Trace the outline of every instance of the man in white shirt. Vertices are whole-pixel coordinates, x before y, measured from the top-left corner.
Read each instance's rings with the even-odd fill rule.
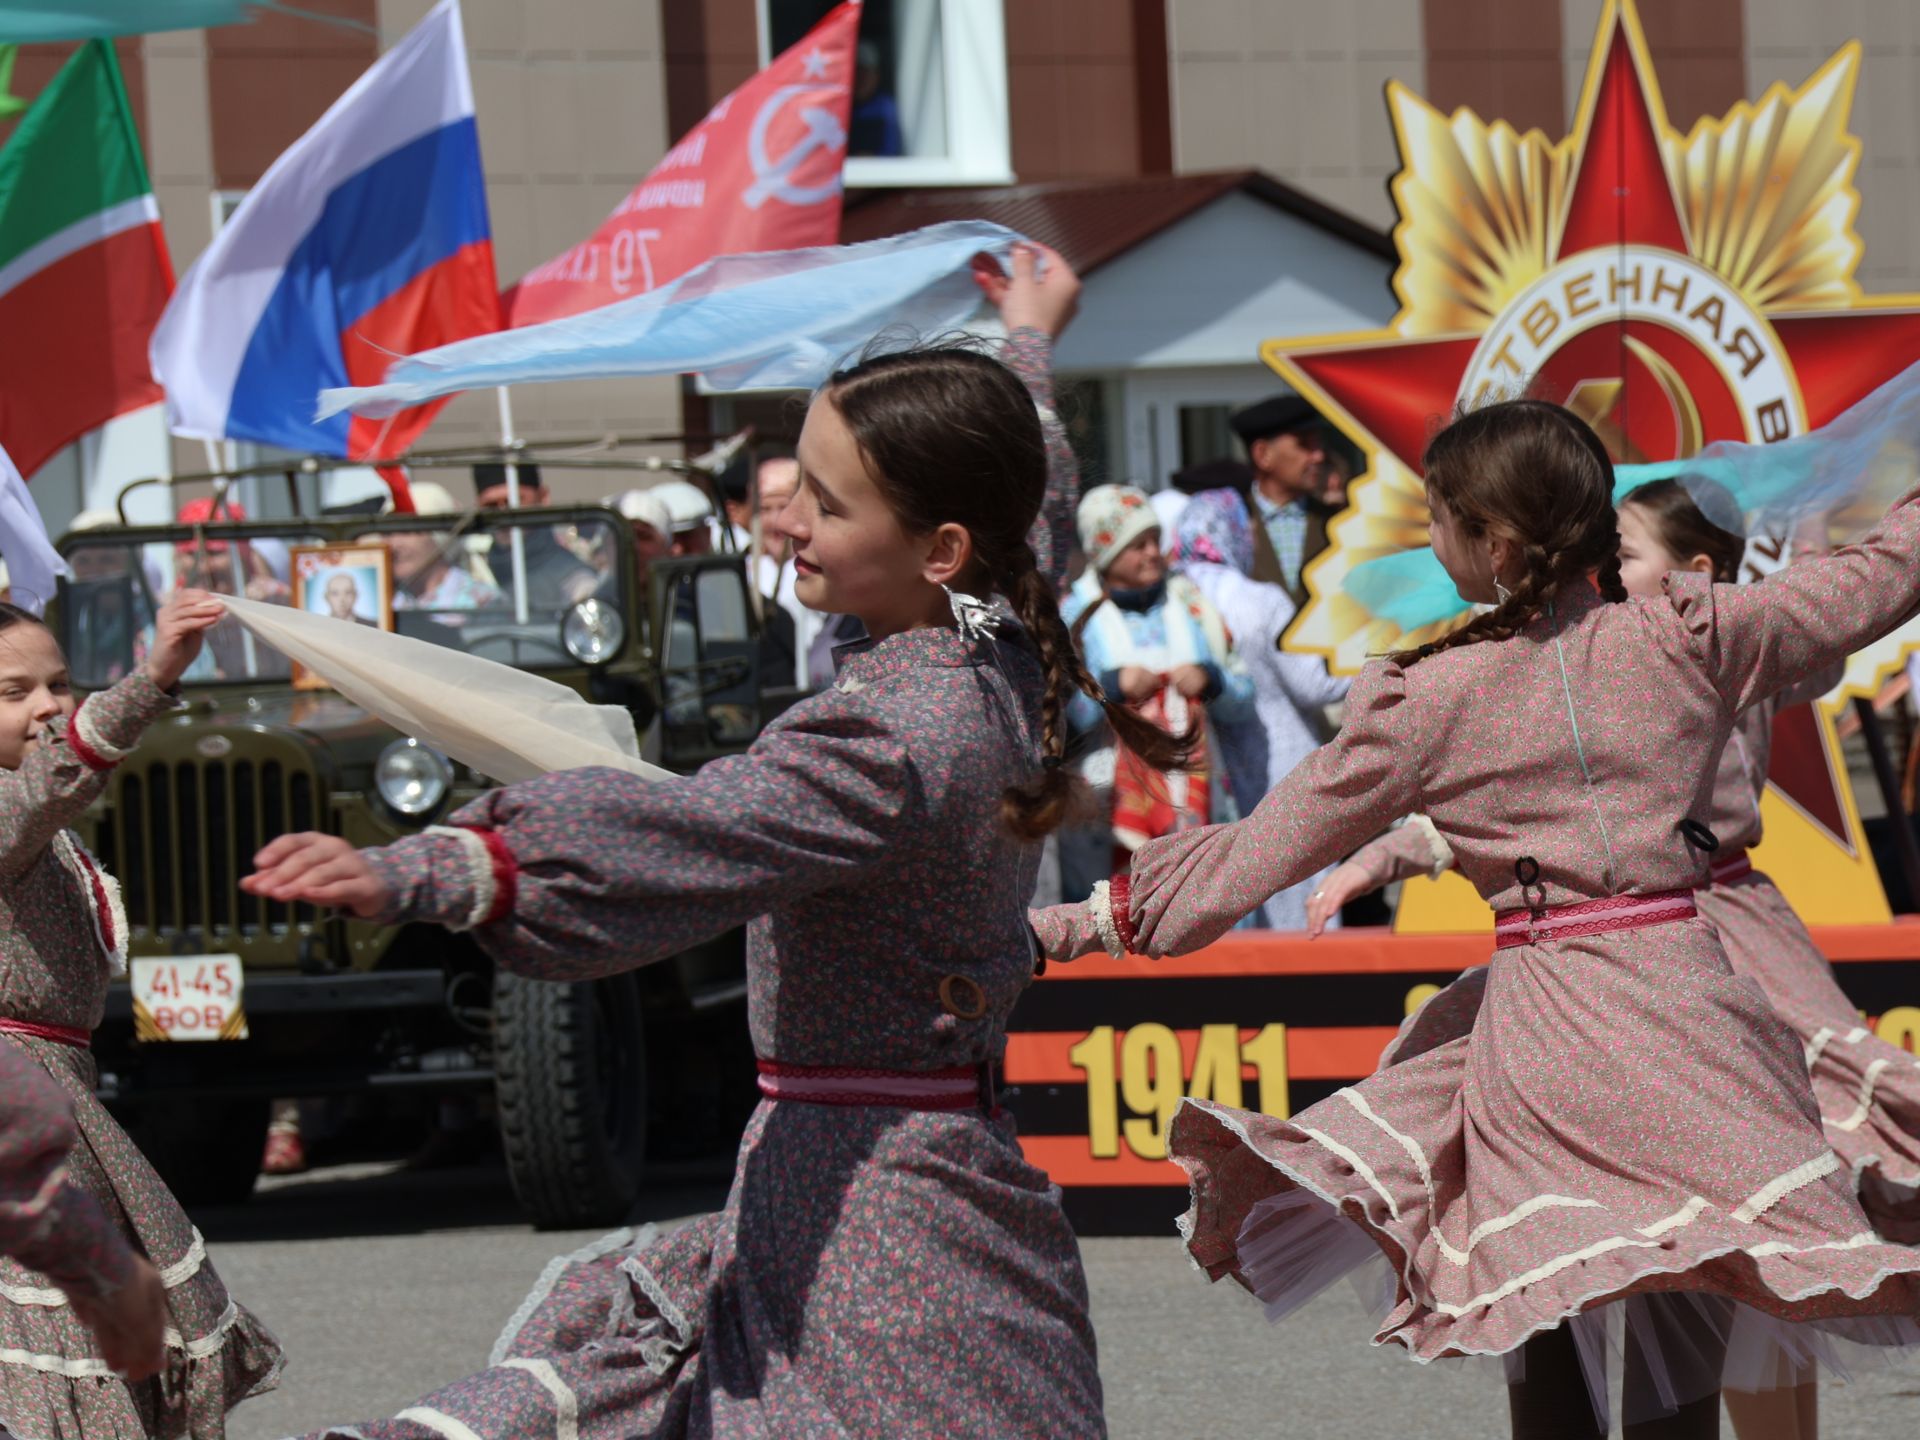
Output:
[[[795,593],[796,571],[792,562],[790,541],[778,524],[779,517],[798,491],[800,477],[799,462],[791,455],[775,453],[761,457],[756,476],[759,547],[755,558],[756,580],[762,593],[775,600],[794,622],[796,662],[794,684],[802,689],[808,687],[807,656],[825,617],[802,604]]]

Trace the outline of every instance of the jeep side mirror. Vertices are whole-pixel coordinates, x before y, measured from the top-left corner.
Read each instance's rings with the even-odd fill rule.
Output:
[[[651,624],[660,667],[662,761],[672,768],[689,768],[721,754],[738,752],[752,742],[759,729],[759,641],[741,556],[708,555],[655,561],[649,572]]]

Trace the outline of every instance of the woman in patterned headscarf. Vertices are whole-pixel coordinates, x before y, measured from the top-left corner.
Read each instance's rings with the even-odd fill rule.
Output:
[[[1250,716],[1253,686],[1217,611],[1185,576],[1170,575],[1162,550],[1160,520],[1146,493],[1130,486],[1103,485],[1088,491],[1076,512],[1080,543],[1091,562],[1061,607],[1084,657],[1109,698],[1119,699],[1166,730],[1195,735],[1197,746],[1188,771],[1163,774],[1149,768],[1116,740],[1098,705],[1082,695],[1069,708],[1080,772],[1104,810],[1098,822],[1061,837],[1062,896],[1079,899],[1146,840],[1224,818],[1216,775],[1203,735],[1211,720]]]

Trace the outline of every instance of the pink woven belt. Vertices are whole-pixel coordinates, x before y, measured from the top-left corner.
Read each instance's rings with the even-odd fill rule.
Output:
[[[1712,864],[1710,868],[1710,877],[1713,884],[1726,884],[1750,874],[1754,868],[1748,851],[1742,850]]]
[[[1556,940],[1645,927],[1691,918],[1697,914],[1692,889],[1611,897],[1535,911],[1511,910],[1497,912],[1495,928],[1496,948],[1513,948]]]
[[[4,1018],[0,1018],[0,1033],[15,1034],[59,1043],[82,1049],[90,1049],[90,1032],[83,1029]]]
[[[846,1067],[794,1065],[763,1059],[758,1061],[758,1083],[761,1094],[772,1100],[839,1106],[891,1107],[938,1111],[963,1110],[982,1106],[982,1067],[967,1066],[925,1071],[906,1071]]]

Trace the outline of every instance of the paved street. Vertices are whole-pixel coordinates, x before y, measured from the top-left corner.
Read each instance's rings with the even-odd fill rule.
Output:
[[[241,1408],[230,1433],[238,1440],[268,1440],[319,1425],[386,1414],[483,1362],[500,1326],[550,1257],[592,1238],[591,1234],[535,1234],[519,1221],[503,1175],[492,1167],[415,1174],[384,1165],[336,1168],[264,1187],[251,1206],[198,1216],[228,1283],[275,1328],[293,1359],[279,1391]],[[1279,1328],[1267,1325],[1255,1303],[1233,1286],[1207,1286],[1170,1239],[1091,1239],[1085,1242],[1112,1430],[1115,1437],[1286,1436],[1293,1440],[1372,1440],[1417,1435],[1429,1440],[1469,1440],[1505,1434],[1503,1397],[1491,1377],[1459,1366],[1415,1367],[1398,1354],[1370,1350],[1359,1305],[1342,1286]],[[1876,1376],[1824,1396],[1825,1440],[1882,1440],[1914,1433],[1920,1412],[1920,1377]],[[719,1203],[725,1176],[709,1167],[680,1173],[635,1218],[666,1222]]]

